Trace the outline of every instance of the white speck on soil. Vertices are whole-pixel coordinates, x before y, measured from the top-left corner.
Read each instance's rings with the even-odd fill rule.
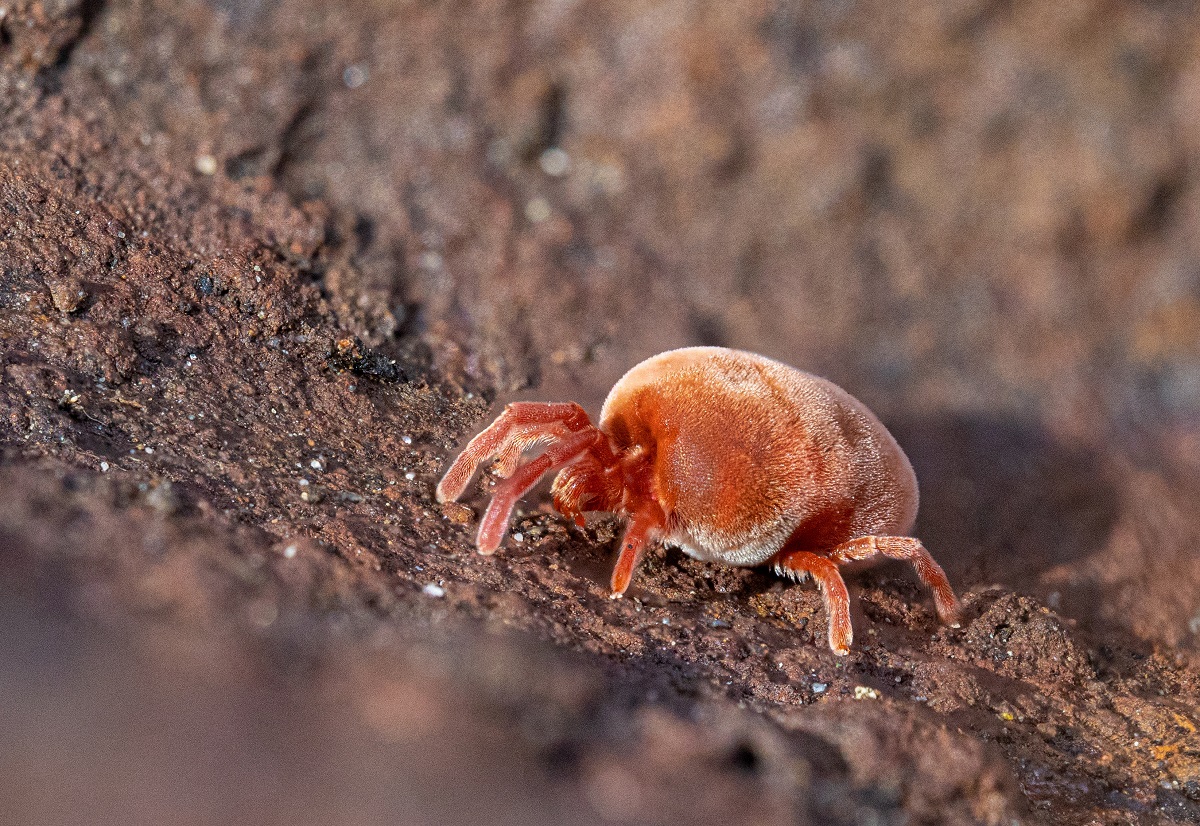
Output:
[[[428,583],[422,589],[425,594],[434,598],[440,598],[445,596],[445,589],[434,583]]]
[[[544,173],[553,177],[559,177],[566,174],[570,169],[571,164],[569,155],[562,148],[552,147],[541,153],[538,160],[539,165]]]
[[[534,198],[527,203],[524,210],[526,219],[533,223],[540,223],[550,218],[552,214],[552,210],[548,201],[544,198],[539,196]]]
[[[366,66],[361,64],[355,64],[345,68],[343,72],[343,82],[346,87],[350,89],[356,89],[362,86],[368,78],[369,74]]]

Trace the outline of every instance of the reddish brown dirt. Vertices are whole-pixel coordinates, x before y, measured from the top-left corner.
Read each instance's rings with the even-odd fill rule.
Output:
[[[0,823],[96,823],[1200,823],[1200,226],[1200,19],[1188,4],[989,3],[338,3],[286,0],[16,2],[0,10],[0,739]],[[928,599],[902,565],[854,574],[856,648],[843,660],[826,650],[819,595],[756,570],[719,569],[662,549],[648,559],[626,600],[606,599],[616,520],[601,517],[578,531],[533,497],[495,558],[472,553],[472,510],[435,505],[431,491],[449,455],[508,398],[577,399],[594,412],[611,382],[644,355],[696,342],[745,347],[830,376],[872,405],[905,445],[923,483],[919,532],[964,595],[968,621],[958,631],[938,627]]]

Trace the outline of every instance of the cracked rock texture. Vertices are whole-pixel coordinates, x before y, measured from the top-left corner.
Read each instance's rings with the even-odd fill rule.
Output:
[[[327,2],[323,0],[16,0],[0,7],[0,759],[0,823],[132,823],[1179,824],[1200,822],[1200,44],[1200,12],[1189,3],[979,2]],[[599,515],[580,530],[530,496],[499,554],[483,559],[470,546],[486,482],[461,505],[438,507],[431,492],[449,456],[508,399],[578,400],[594,414],[612,381],[644,356],[691,343],[757,350],[836,380],[875,409],[909,452],[923,485],[918,530],[965,598],[964,627],[943,629],[910,571],[890,563],[850,576],[857,643],[847,659],[830,655],[818,593],[757,570],[718,569],[664,548],[650,554],[626,600],[606,598],[618,521]]]

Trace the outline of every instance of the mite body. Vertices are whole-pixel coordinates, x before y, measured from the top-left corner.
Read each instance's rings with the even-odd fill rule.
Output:
[[[437,487],[439,502],[457,499],[480,464],[494,458],[501,481],[480,524],[476,547],[486,555],[498,548],[515,503],[548,471],[558,470],[552,491],[556,508],[582,525],[584,511],[613,511],[630,520],[612,578],[613,596],[624,593],[648,542],[675,543],[693,558],[737,566],[771,565],[779,573],[798,580],[810,575],[821,590],[829,620],[829,645],[835,653],[846,654],[852,641],[848,593],[837,566],[878,555],[908,560],[932,592],[940,620],[957,624],[959,604],[942,569],[911,533],[918,507],[917,479],[907,458],[887,429],[864,405],[833,383],[755,354],[716,347],[696,347],[664,352],[637,365],[617,382],[604,403],[597,427],[575,403],[514,403],[466,446]],[[546,442],[547,450],[522,465],[523,452]]]

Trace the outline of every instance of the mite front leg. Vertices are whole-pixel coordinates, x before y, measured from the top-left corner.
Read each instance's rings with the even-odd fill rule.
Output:
[[[508,405],[491,425],[472,439],[451,465],[437,486],[436,495],[439,502],[453,501],[461,495],[480,464],[498,455],[501,474],[508,477],[515,470],[522,451],[541,441],[560,437],[568,433],[577,432],[592,425],[584,409],[575,403],[541,403],[519,402]]]
[[[498,548],[505,532],[510,515],[517,501],[535,485],[544,473],[563,466],[579,458],[605,439],[604,435],[596,428],[591,428],[568,436],[550,446],[545,452],[518,468],[512,476],[498,485],[480,524],[476,542],[477,548],[481,554],[491,554]]]
[[[960,604],[943,570],[932,557],[921,541],[913,537],[893,536],[868,536],[857,538],[836,547],[830,553],[830,557],[837,562],[843,562],[868,559],[878,554],[894,559],[907,561],[913,565],[919,578],[932,592],[938,616],[941,622],[952,627],[959,627],[961,616]]]
[[[847,656],[853,637],[849,606],[849,597],[846,587],[835,562],[828,557],[805,551],[789,551],[785,549],[774,556],[767,562],[773,565],[777,573],[798,581],[807,576],[811,576],[821,592],[828,621],[828,643],[832,651],[839,656]]]

